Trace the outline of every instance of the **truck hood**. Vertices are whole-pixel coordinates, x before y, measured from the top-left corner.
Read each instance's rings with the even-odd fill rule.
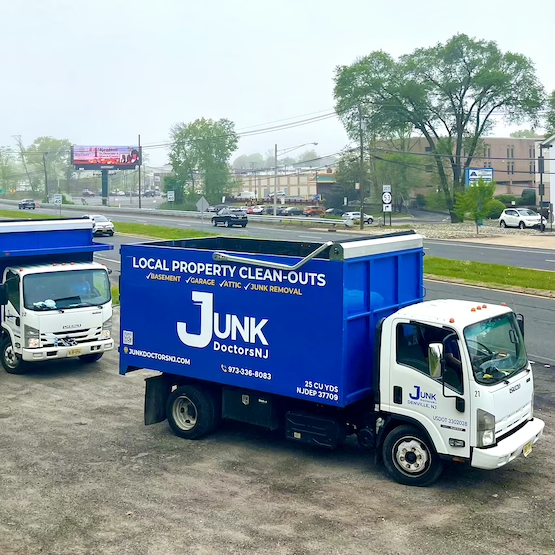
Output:
[[[97,337],[101,337],[103,321],[105,320],[102,307],[84,307],[84,308],[65,310],[63,313],[58,311],[40,312],[34,312],[32,317],[26,318],[26,323],[31,326],[39,330],[41,347],[53,346],[62,343],[74,344],[86,341],[90,341]]]
[[[533,392],[533,379],[531,371],[523,371],[509,379],[509,383],[501,383],[494,393],[495,416],[496,418],[495,429],[497,439],[498,438],[508,433],[517,426],[531,417]]]

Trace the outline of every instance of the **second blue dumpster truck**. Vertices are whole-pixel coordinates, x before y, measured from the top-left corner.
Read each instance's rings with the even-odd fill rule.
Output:
[[[363,446],[377,449],[391,478],[408,485],[428,485],[439,477],[445,459],[484,469],[497,469],[520,455],[529,456],[545,425],[533,415],[533,376],[524,345],[524,319],[507,307],[467,301],[447,300],[424,302],[422,238],[411,231],[368,238],[317,243],[213,237],[121,246],[121,309],[120,374],[143,368],[162,373],[146,379],[145,424],[167,420],[176,435],[194,440],[216,430],[223,418],[259,425],[270,430],[282,429],[290,440],[333,448],[342,443],[347,435],[355,434]]]

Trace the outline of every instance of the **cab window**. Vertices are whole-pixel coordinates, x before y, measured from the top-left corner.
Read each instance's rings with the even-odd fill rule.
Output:
[[[18,275],[11,271],[8,271],[6,278],[6,285],[8,297],[9,301],[17,312],[19,315],[20,309],[20,296],[19,287],[20,279]]]
[[[461,357],[457,336],[449,330],[421,324],[409,323],[397,324],[396,336],[397,342],[396,359],[398,363],[408,366],[424,374],[429,376],[428,349],[430,343],[442,343],[448,337],[444,344],[445,374],[445,383],[456,391],[462,394],[463,388]]]

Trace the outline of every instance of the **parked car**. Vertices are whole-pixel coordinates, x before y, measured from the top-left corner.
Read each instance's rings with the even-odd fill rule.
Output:
[[[226,227],[240,226],[245,228],[248,222],[247,216],[245,212],[237,209],[224,208],[217,213],[217,215],[213,216],[211,221],[213,226],[223,225]]]
[[[82,193],[82,197],[94,197],[95,195],[96,194],[92,191],[88,189],[83,189]]]
[[[286,195],[287,194],[283,191],[277,191],[275,194],[275,196],[279,198],[280,197],[285,197]],[[269,198],[273,198],[274,197],[274,193],[272,192],[270,193],[269,194]]]
[[[306,216],[320,216],[324,214],[325,212],[325,208],[317,206],[308,206],[304,209],[303,214]]]
[[[96,215],[84,215],[82,219],[89,219],[93,220],[93,235],[106,235],[113,236],[115,231],[114,224],[108,219],[104,216],[95,214]]]
[[[156,191],[152,190],[148,190],[144,192],[143,196],[146,197],[155,197],[156,195]]]
[[[259,215],[264,213],[264,207],[262,206],[252,206],[247,210],[247,214]]]
[[[521,229],[539,227],[545,227],[546,219],[542,217],[536,212],[530,209],[512,208],[508,208],[503,211],[499,219],[499,225],[504,228],[507,227],[517,227]]]
[[[218,205],[210,206],[208,207],[207,211],[217,213],[224,208],[228,208],[226,204],[216,204]]]
[[[326,215],[342,216],[344,213],[344,211],[336,208],[330,208],[325,211]]]
[[[283,215],[288,216],[299,216],[303,215],[303,209],[299,207],[288,207],[283,210]]]
[[[360,212],[347,212],[342,215],[342,219],[345,220],[352,220],[350,221],[360,220]],[[373,223],[373,217],[370,215],[363,214],[364,223],[369,225]]]
[[[273,205],[269,205],[264,207],[263,214],[269,215],[273,215],[274,211],[274,207]],[[279,211],[279,206],[278,209]]]
[[[21,210],[22,209],[36,209],[36,202],[32,199],[24,199],[19,202],[18,208]]]

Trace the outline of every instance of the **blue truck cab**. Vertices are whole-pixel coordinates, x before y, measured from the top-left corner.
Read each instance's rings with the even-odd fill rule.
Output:
[[[526,456],[543,431],[543,422],[532,417],[533,384],[523,342],[523,327],[509,309],[456,301],[424,302],[422,237],[410,231],[368,238],[314,243],[218,237],[121,245],[121,303],[120,374],[144,368],[161,372],[146,379],[145,424],[167,420],[176,435],[195,440],[217,429],[223,417],[282,431],[290,440],[334,448],[354,433],[362,446],[374,448],[382,457],[388,474],[401,483],[426,486],[440,475],[444,458],[483,468],[498,468],[523,452]],[[517,394],[508,392],[518,383]]]
[[[93,261],[93,253],[114,247],[93,242],[93,221],[80,219],[62,219],[58,220],[0,221],[0,361],[7,373],[24,374],[32,363],[78,356],[82,362],[96,362],[107,351],[113,349],[114,341],[111,336],[112,308],[111,290],[108,272],[105,266]]]

